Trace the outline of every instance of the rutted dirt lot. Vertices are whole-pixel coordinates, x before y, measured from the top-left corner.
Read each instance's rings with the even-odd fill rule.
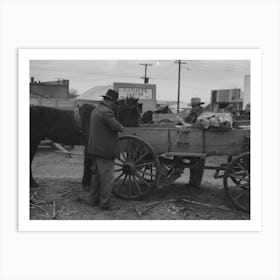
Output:
[[[107,211],[102,211],[97,207],[91,207],[76,201],[79,194],[84,192],[81,185],[82,167],[82,157],[78,156],[69,157],[62,154],[56,153],[52,150],[47,149],[45,150],[39,150],[36,154],[33,163],[33,173],[35,180],[39,183],[40,188],[32,189],[30,194],[33,204],[30,205],[30,211],[31,219],[57,219],[65,220],[69,219],[82,220],[100,220],[109,219],[113,220],[120,219],[126,220],[145,219],[159,220],[164,219],[209,220],[209,219],[228,220],[233,220],[250,219],[249,215],[235,209],[230,203],[224,193],[221,180],[215,180],[213,177],[213,171],[205,171],[202,186],[197,188],[186,185],[189,177],[188,170],[171,186],[160,190],[155,190],[153,194],[141,201],[125,201],[112,197],[112,209]],[[211,164],[216,165],[225,159],[220,157],[212,157],[207,160],[207,165]],[[80,147],[76,147],[71,151],[78,154],[82,152]]]

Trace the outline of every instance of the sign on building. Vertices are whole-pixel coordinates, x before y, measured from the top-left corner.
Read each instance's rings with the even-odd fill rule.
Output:
[[[156,108],[156,85],[152,84],[145,84],[123,83],[114,83],[113,86],[114,90],[116,90],[119,94],[119,98],[122,99],[129,97],[139,98],[140,110],[143,113],[149,110],[154,111]]]
[[[124,87],[120,87],[119,90],[119,98],[122,99],[129,97],[131,97],[138,98],[142,100],[143,99],[152,99],[152,89],[150,88],[142,88]]]

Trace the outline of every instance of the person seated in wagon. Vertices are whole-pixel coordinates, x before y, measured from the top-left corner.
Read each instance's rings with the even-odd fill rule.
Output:
[[[204,104],[204,102],[201,102],[201,99],[197,97],[193,97],[195,98],[191,98],[191,103],[189,104],[192,108],[189,114],[184,120],[187,123],[192,124],[196,123],[197,117],[203,113],[204,112],[204,108],[200,105]]]
[[[183,124],[183,127],[186,122],[185,127],[188,123],[188,125],[195,126],[198,117],[203,113],[204,113],[204,109],[201,105],[205,103],[200,101],[202,100],[201,99],[197,97],[193,97],[192,99],[191,97],[191,103],[189,104],[192,108],[188,116],[183,119],[184,118],[178,117],[178,118],[179,123]],[[205,159],[203,158],[199,158],[191,157],[190,160],[190,164],[194,167],[190,167],[190,175],[189,184],[195,186],[200,186],[203,175],[204,170],[203,168],[205,163]],[[183,172],[183,170],[180,171]]]

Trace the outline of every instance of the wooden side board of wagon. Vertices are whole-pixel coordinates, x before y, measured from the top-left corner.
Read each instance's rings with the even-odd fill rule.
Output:
[[[116,161],[116,176],[114,192],[116,196],[125,199],[140,199],[148,195],[149,193],[165,183],[170,184],[182,174],[185,168],[190,168],[191,173],[190,182],[195,185],[200,185],[204,169],[214,169],[216,177],[223,177],[224,189],[231,202],[238,208],[248,212],[250,209],[250,155],[248,141],[250,134],[250,129],[232,129],[228,130],[212,129],[205,130],[194,128],[187,130],[181,129],[173,124],[154,124],[130,128],[125,128],[120,138],[121,148],[121,155],[120,159]],[[228,156],[228,162],[220,166],[205,166],[205,162],[206,156],[221,155]]]
[[[244,151],[243,145],[246,137],[250,136],[250,129],[234,129],[226,130],[212,129],[204,130],[196,128],[193,128],[189,131],[182,130],[173,124],[165,124],[161,125],[148,125],[137,127],[124,128],[122,135],[131,135],[139,137],[151,145],[157,155],[163,154],[168,152],[189,153],[204,153],[208,156],[215,155],[227,155],[231,156],[239,154]]]

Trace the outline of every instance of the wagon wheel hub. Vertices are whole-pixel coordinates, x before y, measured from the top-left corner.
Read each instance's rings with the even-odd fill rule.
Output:
[[[135,166],[136,165],[131,162],[126,162],[123,166],[123,171],[127,174],[134,174],[136,169]]]

